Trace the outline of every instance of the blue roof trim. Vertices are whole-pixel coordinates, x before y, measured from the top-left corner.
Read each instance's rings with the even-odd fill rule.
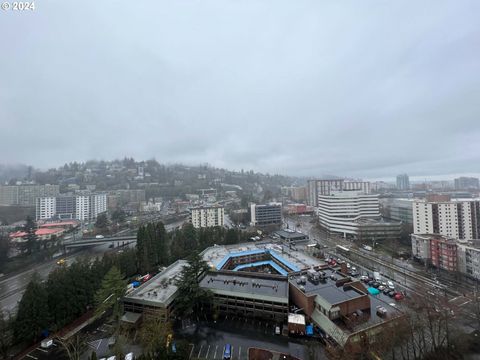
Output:
[[[288,272],[286,271],[277,264],[270,260],[266,261],[261,261],[253,263],[240,265],[236,266],[233,270],[233,271],[237,271],[246,268],[255,267],[265,265],[269,265],[273,267],[277,272],[284,276],[288,276]]]
[[[270,253],[274,258],[289,268],[293,271],[300,271],[300,269],[296,266],[290,262],[289,262],[275,252],[276,251],[271,250]]]
[[[264,253],[267,251],[263,249],[259,249],[257,250],[250,250],[227,254],[222,260],[216,267],[217,270],[221,270],[221,269],[227,262],[230,258],[241,256],[257,254]]]
[[[286,260],[282,257],[276,252],[272,250],[266,249],[259,249],[255,250],[250,250],[232,253],[227,254],[222,260],[216,267],[217,270],[221,270],[226,263],[227,263],[229,259],[236,257],[250,255],[259,254],[264,253],[272,255],[275,259],[293,271],[300,271],[300,269],[292,263]],[[248,266],[252,264],[244,264]],[[238,268],[238,266],[233,270]],[[272,267],[276,267],[272,265]],[[238,265],[243,266],[245,265]],[[281,269],[281,267],[278,268]]]

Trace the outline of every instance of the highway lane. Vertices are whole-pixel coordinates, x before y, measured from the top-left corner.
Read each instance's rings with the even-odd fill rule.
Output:
[[[52,271],[58,266],[55,262],[61,257],[57,257],[56,259],[49,260],[41,264],[36,265],[29,269],[20,273],[10,276],[0,277],[0,310],[11,313],[15,312],[16,307],[21,298],[26,287],[36,273],[41,280],[47,279],[48,275]],[[77,259],[83,257],[91,259],[101,256],[106,252],[111,250],[109,247],[110,244],[103,244],[92,247],[85,248],[66,256],[67,264],[71,264]],[[186,220],[182,220],[165,226],[167,231],[170,231],[177,227],[182,226]]]
[[[35,274],[42,280],[45,280],[50,272],[54,270],[58,266],[55,262],[59,259],[56,258],[35,266],[18,274],[4,278],[0,278],[0,309],[10,313],[14,311],[23,294],[24,290]],[[73,263],[77,258],[84,257],[93,258],[101,255],[105,252],[109,250],[108,245],[104,244],[91,248],[83,249],[65,257],[67,264]]]

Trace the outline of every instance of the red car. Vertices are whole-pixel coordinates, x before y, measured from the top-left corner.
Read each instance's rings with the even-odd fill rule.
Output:
[[[401,293],[397,293],[394,295],[394,299],[398,301],[399,300],[400,300],[404,299],[404,295]]]

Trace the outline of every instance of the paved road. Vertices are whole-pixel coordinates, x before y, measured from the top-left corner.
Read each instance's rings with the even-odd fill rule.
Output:
[[[11,313],[14,312],[17,305],[21,298],[26,287],[34,275],[37,274],[41,280],[45,280],[50,272],[58,266],[56,263],[57,258],[35,266],[16,275],[4,277],[0,277],[0,310]],[[103,244],[94,247],[86,248],[66,257],[67,264],[73,263],[76,259],[81,257],[94,258],[100,256],[104,253],[111,250],[109,248],[109,244]],[[168,232],[169,231],[181,225],[186,221],[182,220],[165,226]]]
[[[0,278],[0,309],[7,312],[11,312],[15,310],[17,303],[21,298],[26,287],[34,275],[37,274],[42,281],[47,278],[49,273],[58,266],[56,263],[57,259],[54,259],[35,266],[30,269],[15,275],[4,278]],[[107,243],[93,248],[84,249],[66,257],[68,263],[74,262],[77,258],[86,256],[91,257],[101,256],[105,251],[109,250]]]

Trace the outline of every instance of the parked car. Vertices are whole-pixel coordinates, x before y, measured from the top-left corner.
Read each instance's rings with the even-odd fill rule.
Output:
[[[380,285],[380,283],[375,281],[374,283],[373,281],[373,287],[378,288]]]
[[[230,360],[231,358],[231,351],[232,349],[230,344],[226,344],[224,348],[223,357],[224,360]]]
[[[386,289],[386,287],[382,285],[381,284],[378,288],[379,291],[382,291]]]
[[[394,289],[394,285],[392,281],[388,281],[387,284],[388,288],[392,289],[393,291]]]
[[[392,298],[394,297],[396,293],[394,292],[396,291],[391,290],[388,292],[388,296]]]
[[[383,292],[384,295],[388,295],[391,290],[387,287],[387,288],[384,289]]]
[[[386,316],[387,314],[387,309],[380,305],[379,306],[378,305],[376,309],[377,315],[378,315],[382,317]]]
[[[394,299],[398,301],[404,299],[404,295],[401,293],[397,292],[396,294],[395,292]]]

